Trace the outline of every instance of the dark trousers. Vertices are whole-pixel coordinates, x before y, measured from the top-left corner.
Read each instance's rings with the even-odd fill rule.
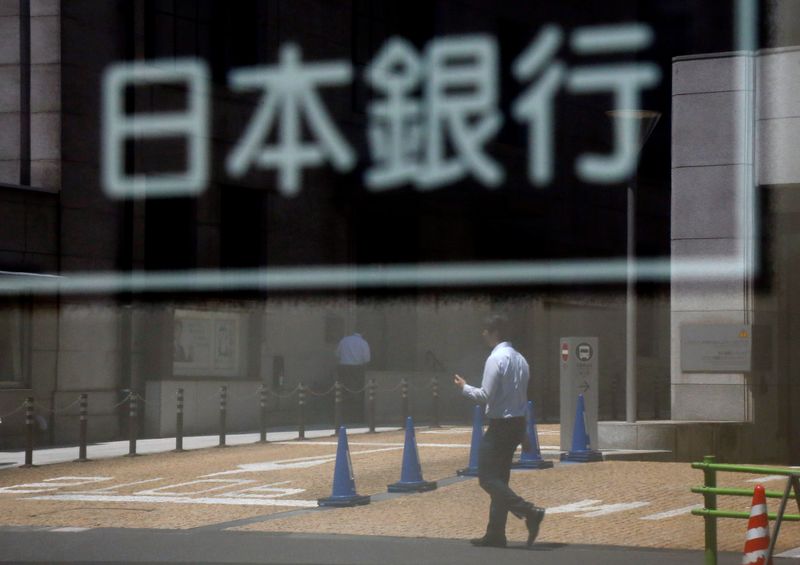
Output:
[[[337,376],[339,381],[347,390],[342,390],[342,406],[343,420],[345,424],[350,424],[363,423],[365,420],[364,410],[365,396],[363,389],[365,385],[365,367],[362,365],[338,365]],[[348,392],[348,390],[361,391],[354,393]]]
[[[490,419],[488,428],[480,443],[478,472],[480,486],[492,497],[486,535],[496,538],[504,538],[508,512],[512,513],[519,518],[525,517],[532,505],[519,496],[508,486],[512,461],[515,450],[522,441],[525,431],[525,417],[518,418]]]

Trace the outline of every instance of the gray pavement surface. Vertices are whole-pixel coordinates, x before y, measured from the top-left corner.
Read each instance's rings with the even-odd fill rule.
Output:
[[[360,565],[365,564],[400,565],[415,564],[425,565],[518,564],[597,565],[683,565],[704,563],[701,551],[669,550],[543,543],[528,549],[521,544],[502,549],[471,547],[466,541],[362,536],[347,536],[180,530],[114,529],[93,529],[82,531],[65,531],[61,529],[0,528],[0,563],[52,563],[165,564],[169,563],[224,564]],[[741,564],[741,553],[722,553],[719,559],[719,565]]]
[[[33,465],[43,465],[75,461],[78,456],[78,446],[54,447],[37,447],[33,451]],[[87,445],[87,458],[94,460],[125,456],[129,453],[129,440],[95,443]],[[169,438],[150,438],[137,440],[136,450],[137,454],[148,454],[169,452],[175,449],[175,437]],[[610,449],[601,451],[605,459],[621,459],[644,460],[653,456],[668,455],[669,452],[661,450],[636,450]],[[201,449],[217,446],[219,442],[219,435],[185,436],[182,445],[185,450]],[[25,461],[25,450],[8,450],[0,452],[0,468],[23,465]],[[226,434],[226,446],[255,444],[261,439],[258,433]],[[298,439],[298,432],[294,430],[277,430],[268,432],[267,437],[268,442],[290,441]],[[332,428],[307,429],[305,433],[306,439],[324,438],[328,439],[334,433]],[[541,455],[547,459],[558,459],[562,452],[559,448],[549,447],[541,447]],[[348,436],[369,433],[369,427],[354,427],[347,430]],[[376,427],[377,432],[394,431],[403,429],[396,427]]]
[[[78,456],[78,449],[76,446],[34,448],[33,459],[34,465],[42,465],[74,461]],[[87,458],[92,459],[104,459],[123,456],[129,454],[129,441],[111,441],[87,445]],[[138,439],[136,450],[138,454],[164,453],[175,449],[175,438],[152,438],[150,439]],[[203,436],[184,436],[183,447],[186,450],[202,449],[217,446],[219,442],[219,435],[207,435]],[[258,433],[226,434],[226,445],[233,446],[257,443],[261,437]],[[0,466],[21,465],[25,462],[25,450],[0,451]],[[271,442],[288,441],[297,439],[299,433],[295,430],[269,432],[266,439]],[[309,439],[320,438],[328,438],[334,433],[331,428],[326,429],[306,430],[305,437]],[[348,435],[369,433],[368,427],[356,427],[347,430]],[[377,432],[400,430],[396,427],[377,427]]]

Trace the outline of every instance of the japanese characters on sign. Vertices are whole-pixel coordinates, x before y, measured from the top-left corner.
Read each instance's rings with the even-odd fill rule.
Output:
[[[388,39],[368,65],[363,78],[376,95],[367,105],[367,137],[371,161],[364,172],[364,184],[372,191],[386,191],[409,185],[419,190],[434,190],[468,178],[492,189],[504,183],[505,169],[485,150],[506,119],[499,108],[498,47],[494,37],[482,34],[434,38],[420,51],[399,36]],[[203,193],[209,181],[210,79],[206,63],[195,59],[158,60],[114,65],[105,74],[103,88],[103,184],[108,195],[115,197],[188,196]],[[319,90],[344,87],[353,81],[353,68],[349,61],[304,62],[300,47],[289,42],[281,47],[277,64],[233,69],[228,75],[228,86],[233,92],[260,91],[261,97],[250,121],[226,159],[226,173],[235,180],[255,170],[275,171],[278,191],[289,198],[302,190],[303,170],[327,165],[342,173],[353,170],[359,158],[323,104]],[[555,96],[562,88],[574,95],[608,93],[613,97],[613,110],[639,109],[642,92],[659,84],[660,70],[656,64],[642,61],[568,67],[556,57],[565,42],[565,33],[557,24],[545,26],[513,62],[512,76],[526,87],[511,107],[512,118],[527,128],[528,180],[540,188],[553,182],[555,157],[553,108]],[[602,185],[629,179],[636,165],[638,124],[633,120],[613,119],[613,150],[608,154],[582,153],[574,163],[577,177],[586,182]],[[577,55],[632,53],[646,49],[654,41],[651,27],[641,23],[576,28],[569,36],[569,48]],[[177,173],[127,173],[123,149],[126,141],[185,138],[188,146],[185,170]],[[125,90],[155,84],[182,84],[188,93],[184,111],[127,114],[125,110]]]

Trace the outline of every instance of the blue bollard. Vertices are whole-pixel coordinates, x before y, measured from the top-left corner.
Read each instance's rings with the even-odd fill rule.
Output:
[[[530,452],[523,449],[519,461],[512,464],[512,469],[532,469],[530,470],[551,468],[555,465],[552,461],[542,459],[536,427],[536,421],[533,402],[528,400],[527,407],[527,427],[526,431],[531,448]]]
[[[348,507],[351,506],[370,504],[370,496],[363,496],[356,493],[354,477],[351,465],[349,449],[345,427],[343,425],[339,431],[337,450],[334,473],[332,494],[329,498],[318,499],[318,506]]]
[[[437,483],[424,480],[422,475],[412,417],[408,416],[406,420],[406,428],[404,448],[402,461],[401,478],[399,482],[388,485],[388,492],[421,492],[433,490],[437,488]]]
[[[468,467],[457,471],[457,475],[462,476],[478,476],[478,465],[480,444],[483,436],[483,409],[481,405],[476,405],[473,414],[473,426],[470,451],[469,462]]]
[[[581,393],[578,397],[572,443],[572,449],[566,454],[562,454],[560,458],[562,462],[581,463],[604,461],[601,452],[591,449],[589,437],[586,430],[585,419],[584,397]]]

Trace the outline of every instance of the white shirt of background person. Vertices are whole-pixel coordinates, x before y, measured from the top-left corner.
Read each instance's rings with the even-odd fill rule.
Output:
[[[341,365],[363,365],[369,363],[371,359],[370,349],[366,340],[358,333],[355,333],[341,339],[337,347],[336,352],[337,357]]]

